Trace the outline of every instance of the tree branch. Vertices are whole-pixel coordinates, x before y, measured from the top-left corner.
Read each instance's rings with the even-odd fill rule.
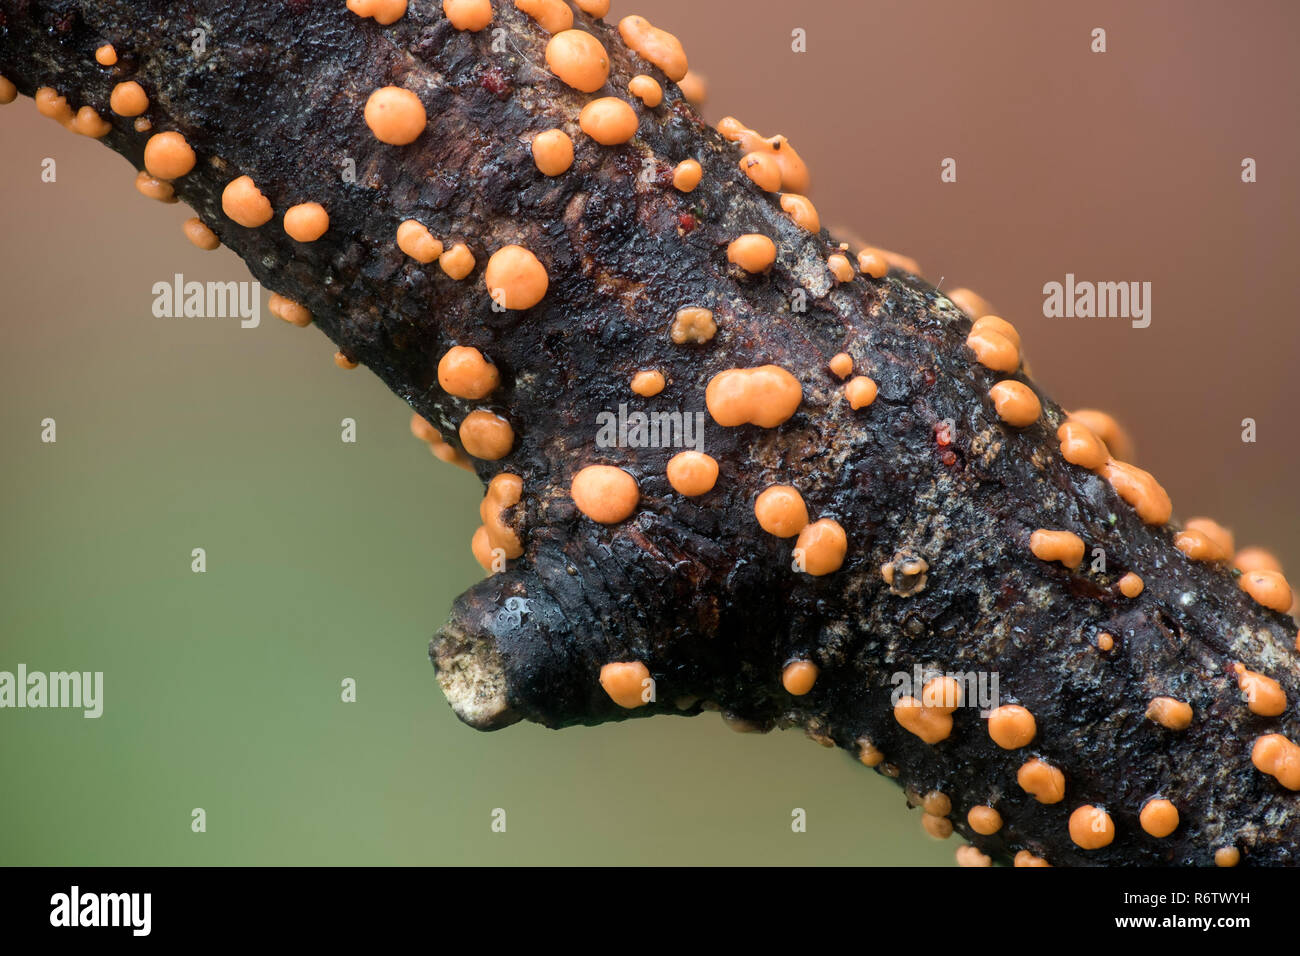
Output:
[[[178,131],[197,158],[172,188],[265,285],[306,308],[347,359],[365,364],[436,429],[447,454],[478,452],[472,467],[484,481],[503,475],[488,493],[479,557],[505,567],[462,596],[430,648],[440,681],[458,716],[484,730],[526,719],[557,727],[654,714],[721,710],[739,730],[798,725],[894,777],[926,808],[933,831],[954,827],[993,859],[1041,857],[1054,864],[1210,864],[1231,848],[1250,864],[1297,863],[1299,760],[1273,733],[1300,740],[1291,703],[1300,691],[1293,620],[1252,600],[1210,537],[1181,539],[1213,560],[1194,560],[1177,547],[1156,486],[1101,459],[1086,467],[1064,460],[1057,432],[1066,415],[1047,399],[1023,427],[1004,422],[989,390],[1004,379],[1026,384],[1013,331],[984,321],[975,339],[997,372],[967,346],[972,323],[950,300],[899,265],[879,279],[870,253],[844,282],[831,273],[838,242],[798,224],[777,195],[804,187],[789,144],[706,127],[662,66],[679,77],[679,64],[644,47],[657,66],[634,54],[615,27],[578,11],[573,24],[597,38],[609,57],[608,81],[592,93],[573,88],[547,68],[547,29],[505,0],[494,0],[487,30],[457,30],[437,3],[416,3],[390,25],[354,15],[341,0],[293,0],[280,4],[202,0],[5,0],[0,5],[0,72],[27,96],[46,86],[110,124],[104,142],[142,168],[151,135]],[[603,444],[600,416],[620,407],[703,419],[703,448],[719,465],[713,490],[688,497],[669,482],[668,463],[682,448]],[[791,567],[796,540],[765,532],[754,515],[757,496],[772,484],[797,488],[811,522],[834,521],[847,537],[842,565],[819,576]],[[529,250],[547,276],[544,296],[526,308],[494,308],[484,267],[510,244]],[[389,85],[413,92],[428,122],[410,145],[380,142],[363,117],[371,92]],[[455,346],[481,350],[500,382],[481,398],[454,397],[439,382],[439,361]],[[476,263],[463,279],[401,251],[396,230],[413,218],[447,249],[463,242]],[[635,106],[636,138],[602,146],[578,124],[583,107],[605,95]],[[239,226],[223,209],[223,191],[247,175],[276,213],[263,226]],[[556,176],[539,172],[530,142],[547,128],[564,129],[576,145],[572,167]],[[280,217],[298,203],[321,203],[329,230],[313,243],[291,239]],[[721,373],[771,364],[785,371],[754,380],[746,403],[708,392]],[[772,239],[776,262],[753,274],[735,264],[731,242],[747,233]],[[875,401],[856,408],[830,361],[843,351],[876,387]],[[148,96],[147,132],[109,107],[115,85],[135,81]],[[717,333],[704,342],[673,341],[674,317],[686,307],[711,310]],[[958,674],[965,696],[949,714],[910,680]],[[574,475],[590,464],[619,468],[636,492],[614,485],[570,492]],[[1161,838],[1144,831],[1141,810],[1155,797],[1177,807],[1178,828]],[[1000,700],[1032,714],[1032,740],[1020,711],[990,725],[977,694],[996,675]],[[507,307],[529,303],[537,282],[526,257],[522,278],[497,277]],[[1159,696],[1191,706],[1191,724],[1173,730],[1147,715]],[[806,569],[835,564],[835,548],[809,530],[798,539]],[[1076,568],[1069,538],[1060,562],[1038,530],[1072,532],[1087,551]],[[663,103],[647,107],[626,92],[636,74],[654,77]],[[674,169],[698,160],[704,176],[692,193],[674,188]],[[992,805],[1003,823],[994,833],[975,832],[968,811]],[[632,376],[656,369],[667,384],[653,397],[633,393]],[[1236,664],[1274,680],[1289,706],[1275,714],[1273,686],[1237,673]],[[461,424],[477,409],[486,425],[466,450]],[[1054,775],[1059,770],[1064,798],[1040,803],[1021,783],[1049,797]],[[91,117],[72,120],[47,93],[46,110],[92,132]],[[1118,582],[1133,571],[1146,589],[1126,597]],[[764,519],[800,522],[797,509],[771,508]],[[117,63],[97,64],[94,50],[111,42]],[[741,168],[742,147],[756,154],[752,180]],[[470,366],[468,393],[491,376]],[[638,699],[644,672],[655,700]],[[1265,575],[1255,592],[1285,587]],[[707,320],[678,328],[688,341]]]

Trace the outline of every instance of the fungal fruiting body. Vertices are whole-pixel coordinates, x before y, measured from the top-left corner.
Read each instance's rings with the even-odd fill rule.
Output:
[[[1300,692],[1291,588],[1276,561],[1204,518],[1174,526],[1171,500],[1113,416],[1091,408],[1065,412],[1025,376],[1021,333],[975,292],[926,284],[914,259],[823,231],[807,166],[790,142],[726,117],[711,131],[682,99],[700,96],[681,42],[636,13],[605,24],[606,0],[471,0],[351,0],[259,18],[257,42],[244,43],[243,7],[213,6],[221,69],[154,35],[134,4],[113,4],[114,27],[75,45],[21,4],[8,26],[31,40],[6,51],[0,103],[31,89],[41,114],[143,160],[136,187],[146,196],[195,208],[183,234],[201,250],[225,241],[270,289],[272,315],[332,338],[340,368],[364,361],[415,407],[410,428],[436,458],[470,469],[486,484],[470,551],[489,576],[459,599],[430,652],[455,713],[482,729],[525,718],[556,727],[648,714],[719,712],[739,730],[796,724],[917,794],[931,836],[962,835],[965,863],[1294,862],[1300,755],[1290,704]],[[594,421],[620,403],[669,423],[668,442],[599,441]],[[1002,701],[987,712],[950,671],[1000,672]],[[245,143],[249,95],[273,84],[302,105],[260,116]],[[888,679],[915,666],[922,675],[894,700]],[[111,69],[90,55],[110,36],[118,45]],[[1209,781],[1207,767],[1228,768],[1231,791]],[[340,178],[341,145],[355,165],[355,179]]]
[[[392,145],[406,145],[414,142],[425,129],[427,122],[426,111],[416,94],[409,90],[393,86],[387,86],[374,91],[367,100],[364,110],[365,123],[380,142]]]
[[[717,481],[719,470],[718,462],[706,453],[690,450],[677,453],[668,463],[666,467],[667,477],[674,490],[685,496],[692,497],[702,495],[712,490]]]
[[[747,369],[738,368],[720,372],[709,381],[706,391],[706,404],[713,419],[721,426],[736,426],[748,423],[767,428],[777,427],[792,416],[802,400],[802,389],[797,379],[784,369],[773,365]]]
[[[239,225],[250,228],[257,228],[269,221],[274,213],[270,203],[249,176],[245,175],[232,180],[225,188],[221,198],[223,210],[228,217]]]
[[[398,227],[396,233],[396,242],[402,252],[421,263],[430,263],[438,259],[443,254],[443,244],[431,235],[427,227],[414,219],[406,219]]]
[[[545,295],[549,282],[547,271],[531,251],[519,245],[511,244],[499,249],[490,257],[484,273],[484,281],[493,300],[506,309],[515,310],[528,309],[540,302]]]
[[[572,165],[574,157],[574,149],[572,140],[567,133],[559,129],[551,129],[538,134],[532,141],[532,155],[539,171],[548,176],[559,176],[568,170]]]
[[[305,243],[319,240],[329,228],[329,215],[320,203],[308,202],[292,206],[284,213],[284,228],[286,233],[296,241]]]

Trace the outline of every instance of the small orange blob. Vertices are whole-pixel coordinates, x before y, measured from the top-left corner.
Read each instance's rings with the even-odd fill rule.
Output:
[[[486,527],[481,524],[474,533],[471,539],[471,553],[483,569],[489,573],[493,572],[493,559],[492,550]]]
[[[966,844],[956,849],[955,858],[958,866],[968,868],[990,867],[992,863],[991,858],[972,844]]]
[[[757,496],[754,506],[754,512],[760,526],[766,532],[780,538],[789,538],[798,534],[810,523],[805,503],[797,489],[788,485],[774,485],[767,488]]]
[[[358,367],[358,363],[349,358],[341,351],[334,352],[333,360],[337,367],[346,370],[352,370]]]
[[[581,92],[593,92],[601,88],[608,79],[610,63],[607,51],[596,37],[582,30],[564,29],[551,37],[546,48],[545,57],[548,68],[567,85]]]
[[[748,153],[739,160],[739,168],[761,189],[767,192],[775,192],[780,189],[782,178],[780,167],[776,159],[770,152],[765,150]]]
[[[394,145],[406,145],[415,141],[426,128],[427,118],[425,108],[416,94],[409,90],[394,86],[387,86],[374,90],[368,98],[364,108],[364,119],[374,136],[383,143]]]
[[[1096,642],[1098,649],[1104,652],[1110,652],[1114,647],[1114,639],[1112,635],[1106,632],[1102,632],[1097,635]]]
[[[1020,382],[1012,380],[1005,380],[995,384],[988,392],[999,418],[1009,425],[1019,428],[1028,427],[1038,420],[1042,411],[1040,401],[1034,392],[1027,386]]]
[[[1018,749],[1028,745],[1036,735],[1036,722],[1031,712],[1022,706],[1013,704],[999,706],[991,711],[988,720],[988,732],[990,737],[1000,748],[1008,750]]]
[[[166,131],[152,136],[145,145],[144,154],[144,161],[147,171],[157,178],[171,180],[187,174],[193,169],[196,159],[195,154],[183,135],[174,131]]]
[[[110,108],[115,114],[126,117],[135,117],[140,115],[148,108],[149,100],[142,87],[136,81],[125,81],[115,85],[110,95]]]
[[[1257,738],[1252,749],[1252,762],[1258,770],[1273,777],[1286,788],[1293,791],[1300,790],[1300,747],[1281,734],[1269,734]]]
[[[858,253],[858,266],[860,271],[874,279],[883,278],[889,271],[889,264],[881,250],[868,247]]]
[[[894,706],[894,717],[899,724],[928,744],[933,745],[949,737],[953,727],[952,712],[961,704],[961,685],[953,678],[944,676],[930,680],[922,688],[921,699],[909,696],[902,697]]]
[[[638,74],[629,83],[628,89],[631,94],[639,99],[646,108],[653,108],[659,106],[663,98],[662,87],[654,78],[644,74]]]
[[[952,836],[953,828],[951,821],[943,817],[925,812],[922,816],[922,826],[932,838],[942,840]]]
[[[485,526],[493,549],[500,549],[506,558],[515,559],[523,554],[523,548],[515,529],[505,521],[506,511],[521,503],[523,484],[519,476],[508,473],[500,473],[491,480],[479,509],[480,518]]]
[[[836,253],[829,256],[827,266],[838,283],[850,282],[855,276],[852,265],[847,257],[840,253]]]
[[[433,237],[426,226],[414,219],[407,219],[400,223],[396,232],[396,243],[403,253],[419,262],[427,264],[439,258],[443,252],[443,243]]]
[[[1115,833],[1113,821],[1103,808],[1092,805],[1083,805],[1075,810],[1070,816],[1068,826],[1070,837],[1075,844],[1086,850],[1102,849],[1113,841]]]
[[[794,193],[782,193],[780,200],[780,205],[796,224],[810,233],[818,233],[821,227],[819,215],[814,205],[807,197]]]
[[[1080,421],[1068,420],[1058,427],[1057,432],[1062,457],[1068,462],[1091,471],[1095,471],[1103,467],[1109,459],[1109,454],[1105,443]]]
[[[1068,420],[1079,422],[1088,428],[1108,446],[1109,454],[1119,459],[1126,461],[1133,457],[1133,442],[1114,417],[1102,411],[1091,409],[1074,410],[1068,414]]]
[[[687,58],[681,44],[675,36],[654,26],[643,17],[634,15],[622,18],[617,26],[626,45],[645,60],[660,68],[671,80],[678,82],[686,75],[688,68]]]
[[[418,413],[413,413],[409,425],[412,435],[418,439],[427,443],[431,443],[441,439],[440,432]]]
[[[459,398],[477,400],[484,398],[499,387],[500,380],[497,368],[486,360],[478,348],[463,346],[454,346],[443,355],[439,362],[437,372],[439,384],[448,393]]]
[[[884,754],[879,749],[866,738],[861,738],[856,742],[858,749],[858,754],[860,762],[869,767],[876,767],[884,760]]]
[[[558,176],[570,169],[574,159],[574,147],[572,139],[566,132],[558,128],[544,131],[535,136],[532,142],[531,149],[535,164],[539,171],[548,176]]]
[[[257,187],[251,177],[244,175],[233,180],[223,189],[222,200],[223,212],[233,221],[242,226],[250,228],[260,227],[272,218],[273,212],[271,204]]]
[[[142,133],[149,132],[152,128],[152,123],[147,117],[139,116],[133,122],[133,127],[137,132]]]
[[[1238,581],[1239,587],[1252,597],[1256,602],[1272,610],[1284,613],[1289,611],[1293,602],[1292,591],[1286,579],[1280,572],[1265,570],[1253,570],[1242,574]]]
[[[691,497],[707,493],[715,486],[719,471],[718,462],[707,454],[698,451],[688,450],[674,455],[667,464],[666,472],[669,483],[680,494]]]
[[[1012,340],[990,327],[986,326],[981,328],[973,328],[966,340],[967,346],[972,349],[979,363],[995,371],[1009,373],[1016,371],[1020,364],[1020,354],[1019,349]]]
[[[213,232],[196,217],[192,217],[183,223],[183,231],[187,239],[198,248],[208,251],[216,249],[220,244],[219,240]]]
[[[951,800],[944,792],[937,790],[932,790],[923,797],[921,805],[926,813],[938,816],[948,816],[952,810]]]
[[[74,117],[74,112],[64,96],[59,95],[52,87],[39,87],[34,96],[35,104],[40,114],[57,122],[69,129]]]
[[[1167,837],[1176,830],[1179,824],[1179,814],[1177,809],[1171,801],[1163,798],[1156,798],[1149,801],[1143,805],[1139,817],[1140,824],[1145,832],[1154,837],[1161,838]]]
[[[144,196],[166,203],[174,203],[178,201],[174,195],[174,189],[171,183],[151,177],[147,172],[141,170],[137,175],[135,182],[136,189]]]
[[[1193,719],[1193,709],[1188,703],[1166,696],[1159,696],[1151,700],[1145,713],[1147,718],[1171,730],[1181,731],[1189,727]]]
[[[776,256],[776,245],[769,237],[752,233],[739,236],[728,245],[727,253],[728,261],[751,273],[759,273],[765,271],[774,263]]]
[[[742,153],[765,151],[771,153],[776,159],[782,173],[781,189],[798,194],[807,194],[810,186],[810,178],[806,165],[787,139],[780,135],[767,138],[744,126],[733,117],[724,117],[717,125],[717,130],[725,139],[739,144]]]
[[[702,177],[702,168],[699,162],[693,159],[682,160],[674,169],[673,180],[674,187],[681,192],[688,193],[694,190],[698,185]]]
[[[991,835],[999,831],[1003,825],[1001,814],[993,807],[985,805],[980,805],[971,808],[967,816],[967,821],[973,831],[982,835]]]
[[[347,0],[346,6],[353,13],[363,18],[372,18],[381,25],[389,25],[395,22],[405,14],[407,9],[407,0]]]
[[[1141,594],[1144,589],[1144,582],[1140,576],[1133,572],[1129,572],[1122,576],[1118,584],[1119,590],[1125,597],[1134,598]]]
[[[318,203],[310,202],[291,206],[284,214],[283,223],[285,232],[296,241],[305,243],[315,241],[325,234],[329,226],[329,217],[327,211]]]
[[[555,34],[568,30],[573,24],[573,13],[563,0],[515,0],[515,7],[527,14],[548,33]]]
[[[1112,458],[1102,468],[1100,473],[1111,485],[1120,497],[1133,507],[1142,521],[1147,524],[1158,525],[1166,523],[1172,515],[1172,504],[1167,493],[1151,474],[1133,465]]]
[[[706,404],[713,419],[720,425],[728,428],[750,423],[765,428],[773,428],[788,420],[796,411],[802,400],[802,389],[797,379],[786,370],[774,365],[766,365],[755,368],[736,368],[720,372],[711,379],[706,389]]]
[[[833,374],[842,379],[846,378],[853,372],[853,359],[847,352],[839,352],[829,360],[828,367]]]
[[[1237,866],[1240,861],[1240,851],[1235,847],[1221,847],[1215,850],[1214,860],[1217,867],[1222,867],[1229,868]]]
[[[1234,558],[1233,565],[1236,569],[1244,573],[1259,570],[1265,570],[1281,573],[1283,569],[1281,563],[1271,552],[1259,547],[1247,547],[1238,552]]]
[[[463,243],[458,242],[439,256],[439,265],[448,276],[456,280],[461,280],[468,276],[475,266],[476,262],[475,258],[467,246]]]
[[[1050,864],[1043,858],[1035,855],[1027,850],[1019,850],[1016,855],[1013,862],[1014,867],[1050,867]]]
[[[716,333],[717,328],[711,310],[699,307],[683,307],[676,312],[670,332],[670,337],[674,344],[682,345],[689,344],[702,344],[711,340]]]
[[[685,75],[677,82],[682,95],[689,103],[699,105],[707,99],[707,82],[705,77],[692,70],[688,69]]]
[[[1231,531],[1211,519],[1204,517],[1192,517],[1185,522],[1185,529],[1190,532],[1194,532],[1208,540],[1210,548],[1221,557],[1211,557],[1193,558],[1200,560],[1230,561],[1235,553],[1235,538]],[[1210,553],[1207,549],[1206,554]]]
[[[1278,716],[1285,712],[1287,705],[1286,693],[1277,681],[1264,675],[1247,669],[1239,662],[1234,664],[1234,671],[1237,675],[1238,685],[1251,712],[1261,716]]]
[[[443,12],[451,24],[458,30],[476,32],[485,28],[492,21],[492,9],[490,0],[442,0]]]
[[[966,288],[956,288],[947,294],[948,298],[952,302],[973,321],[987,315],[993,314],[994,310],[987,300],[971,290]]]
[[[1065,782],[1063,772],[1038,758],[1034,758],[1023,764],[1017,772],[1017,782],[1023,790],[1031,795],[1039,802],[1045,804],[1053,804],[1063,801],[1065,792]]]
[[[103,66],[112,66],[117,63],[118,57],[113,44],[105,44],[96,49],[95,56],[96,62]]]
[[[610,0],[575,0],[576,6],[583,12],[594,18],[601,18],[608,14],[610,7]]]
[[[867,376],[858,375],[854,377],[847,382],[844,388],[844,393],[852,409],[856,410],[871,405],[877,397],[878,388],[874,380]]]
[[[490,411],[478,409],[468,414],[459,427],[458,432],[462,445],[468,454],[481,460],[494,461],[499,460],[508,454],[513,446],[515,437],[513,429],[506,419]]]
[[[648,703],[652,695],[653,683],[648,668],[641,661],[607,663],[601,667],[599,682],[614,703],[626,709],[633,709]]]
[[[812,689],[819,674],[819,668],[813,662],[806,660],[796,660],[787,664],[783,670],[782,677],[782,684],[786,691],[794,696],[802,696],[808,694]]]
[[[582,468],[572,479],[570,491],[575,505],[589,518],[603,524],[614,524],[624,521],[634,513],[639,502],[639,491],[635,478],[623,469],[607,465],[593,465]]]
[[[643,397],[652,397],[663,391],[666,383],[662,372],[655,370],[644,370],[636,373],[631,380],[630,386],[633,392]]]
[[[101,138],[107,135],[112,129],[111,124],[101,118],[97,112],[91,106],[83,106],[75,115],[69,127],[74,132],[92,138]]]
[[[12,81],[5,77],[0,76],[0,105],[6,105],[13,102],[17,96],[17,87]]]
[[[549,282],[546,269],[531,251],[519,245],[511,244],[498,249],[489,259],[484,274],[485,285],[494,301],[509,310],[523,310],[533,307],[541,301],[547,290]]]
[[[916,259],[885,249],[878,248],[874,250],[884,257],[891,269],[912,274],[918,276],[922,275],[922,271]]]
[[[996,315],[985,315],[976,319],[972,325],[972,332],[991,331],[1005,338],[1013,344],[1018,350],[1022,348],[1022,343],[1020,335],[1012,323]]]
[[[312,320],[311,312],[305,307],[281,295],[272,293],[269,300],[268,308],[272,315],[300,328],[310,325]]]
[[[1071,532],[1037,529],[1030,536],[1030,551],[1039,559],[1045,561],[1058,561],[1067,568],[1076,569],[1082,562],[1085,550],[1085,544],[1079,536]]]
[[[602,97],[588,103],[579,114],[579,125],[583,132],[602,145],[611,146],[626,143],[636,135],[639,121],[634,109],[625,101],[617,97]]]

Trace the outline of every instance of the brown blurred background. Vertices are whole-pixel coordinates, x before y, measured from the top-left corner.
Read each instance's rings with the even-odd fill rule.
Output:
[[[319,332],[289,328],[263,312],[263,328],[243,331],[231,320],[155,320],[150,286],[178,272],[198,281],[248,278],[231,252],[199,253],[180,235],[187,208],[150,203],[133,190],[134,169],[96,143],[64,132],[23,100],[0,109],[1,395],[0,667],[105,669],[108,699],[100,722],[60,714],[0,713],[0,749],[23,773],[0,799],[0,859],[12,862],[949,862],[954,845],[928,842],[894,786],[790,734],[739,739],[714,719],[658,720],[556,734],[526,726],[483,737],[457,724],[439,695],[423,651],[454,595],[479,576],[467,549],[480,490],[465,474],[434,462],[406,432],[407,411],[367,371],[339,372]],[[614,0],[613,18],[637,11],[683,38],[693,67],[709,79],[708,120],[731,114],[766,134],[785,133],[808,162],[821,220],[918,259],[931,282],[974,288],[1020,328],[1038,384],[1066,406],[1112,410],[1137,439],[1137,461],[1164,482],[1181,517],[1206,513],[1300,568],[1300,509],[1296,497],[1300,337],[1291,288],[1300,242],[1298,4],[1286,2],[846,2]],[[1134,330],[1126,319],[1044,319],[1042,286],[1069,273],[1081,280],[1151,282],[1152,325]],[[510,837],[490,834],[487,814],[499,805],[516,812]],[[190,807],[207,806],[214,822],[206,839],[188,831]],[[212,569],[202,578],[189,572],[190,548],[208,546]],[[341,677],[358,677],[359,704],[337,702]],[[58,418],[59,444],[39,445],[39,421]],[[337,441],[342,416],[359,420],[357,446]],[[793,806],[809,809],[809,833],[791,838]],[[58,160],[58,182],[40,182],[42,158]],[[1241,182],[1242,158],[1258,161],[1258,183]],[[1242,444],[1241,420],[1258,422],[1258,442]],[[956,159],[957,183],[940,182],[940,163]],[[1106,29],[1107,53],[1090,52],[1095,27]],[[807,52],[791,51],[794,29],[806,31]]]

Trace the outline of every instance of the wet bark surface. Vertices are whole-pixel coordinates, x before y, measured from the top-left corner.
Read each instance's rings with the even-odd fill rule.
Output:
[[[1300,863],[1300,797],[1251,765],[1251,744],[1264,732],[1300,738],[1293,705],[1300,696],[1294,621],[1254,603],[1226,567],[1191,561],[1171,544],[1175,526],[1146,526],[1103,478],[1063,461],[1054,435],[1064,413],[1044,396],[1040,422],[1019,431],[1001,424],[986,393],[1003,376],[978,364],[965,344],[971,321],[927,282],[900,272],[836,285],[825,265],[837,242],[804,231],[738,169],[739,149],[705,124],[660,71],[632,54],[611,24],[575,12],[575,25],[599,37],[613,61],[608,87],[590,96],[568,88],[545,68],[546,32],[510,4],[495,1],[493,26],[477,34],[454,30],[436,3],[418,3],[390,27],[356,17],[339,2],[32,2],[0,1],[0,72],[28,96],[45,85],[113,123],[104,143],[141,168],[146,135],[107,109],[113,84],[135,79],[149,95],[152,132],[181,131],[199,158],[175,191],[267,287],[303,304],[346,356],[367,366],[459,448],[455,429],[470,410],[485,407],[509,419],[517,439],[500,462],[474,462],[478,476],[520,475],[524,496],[506,515],[525,553],[461,597],[430,647],[440,682],[461,719],[488,730],[526,719],[553,727],[714,708],[754,730],[794,725],[856,754],[863,739],[884,753],[883,771],[911,791],[947,793],[956,830],[998,860],[1026,849],[1054,864],[1212,864],[1216,848],[1237,846],[1248,864]],[[994,745],[974,700],[956,710],[949,738],[927,745],[893,718],[899,678],[919,670],[997,678],[1000,703],[1021,703],[1036,716],[1037,738],[1015,752]],[[664,475],[676,447],[600,447],[599,414],[628,409],[704,416],[704,450],[721,464],[716,489],[695,499],[675,493]],[[705,410],[705,385],[722,370],[772,363],[791,371],[804,389],[799,411],[775,429],[718,426]],[[755,495],[775,482],[798,487],[813,519],[834,518],[847,530],[849,552],[841,570],[819,578],[791,569],[791,541],[765,534],[753,517]],[[638,136],[626,146],[602,147],[577,130],[577,113],[595,95],[622,95],[635,73],[654,75],[665,87],[662,106],[641,108]],[[530,248],[548,270],[549,288],[541,304],[525,311],[495,311],[482,277],[490,253],[511,242]],[[568,483],[581,466],[612,463],[635,476],[642,496],[635,516],[613,527],[593,523],[573,506]],[[428,113],[427,131],[410,146],[386,146],[369,133],[361,112],[372,89],[392,84],[417,92]],[[437,360],[455,344],[477,347],[500,369],[502,387],[480,403],[451,397],[437,385]],[[419,219],[446,245],[467,243],[478,264],[461,282],[401,254],[393,238],[399,222]],[[605,662],[643,660],[655,680],[656,701],[630,712],[613,704],[597,680]],[[221,190],[236,176],[250,175],[278,213],[265,227],[244,229],[221,213]],[[1231,666],[1238,661],[1281,682],[1291,704],[1281,717],[1257,717],[1244,704]],[[1077,571],[1034,558],[1027,544],[1035,528],[1073,530],[1090,553]],[[552,126],[568,130],[577,146],[573,169],[552,179],[531,161],[530,137]],[[1066,820],[1083,803],[1106,807],[1118,833],[1109,847],[1087,852],[1070,841]],[[727,263],[727,243],[751,231],[772,237],[780,252],[770,272],[752,277]],[[1066,799],[1044,806],[1017,786],[1016,770],[1037,756],[1065,772]],[[826,362],[843,350],[880,386],[875,403],[853,411]],[[329,209],[330,232],[311,245],[291,241],[279,224],[284,208],[313,200]],[[674,345],[668,331],[681,306],[711,308],[719,331],[704,345]],[[1168,838],[1149,837],[1137,823],[1142,804],[1156,795],[1176,803],[1182,825]],[[1188,730],[1170,731],[1143,716],[1153,696],[1186,700],[1196,715]],[[782,666],[802,657],[821,668],[813,691],[796,699],[781,688]],[[990,802],[1006,823],[993,837],[971,833],[965,813]],[[690,157],[704,165],[703,182],[689,195],[672,188],[673,165]],[[668,387],[649,400],[631,394],[630,376],[651,367],[663,371]],[[915,557],[929,565],[924,578],[883,580],[882,565]],[[1116,581],[1132,569],[1147,585],[1135,600],[1121,596]],[[93,51],[107,41],[119,51],[115,67],[97,65]],[[1103,630],[1117,639],[1108,653],[1095,644]],[[1105,570],[1093,567],[1092,549],[1105,549]]]

